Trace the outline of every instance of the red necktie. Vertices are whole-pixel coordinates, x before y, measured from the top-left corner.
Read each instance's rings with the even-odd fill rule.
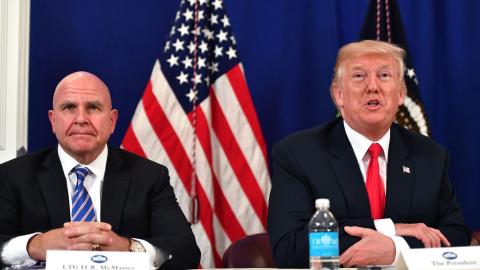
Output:
[[[385,197],[384,187],[380,175],[379,171],[379,167],[378,156],[382,151],[382,147],[377,143],[373,143],[368,150],[371,156],[369,165],[368,167],[366,185],[370,204],[371,214],[373,219],[381,219],[384,217]]]

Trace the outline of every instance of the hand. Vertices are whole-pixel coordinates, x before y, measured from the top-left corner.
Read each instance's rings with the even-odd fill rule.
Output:
[[[401,236],[409,236],[414,237],[422,242],[426,248],[442,247],[442,243],[447,247],[451,246],[451,245],[445,236],[437,229],[429,227],[422,223],[407,224],[397,223],[395,225],[395,229],[396,235]]]
[[[70,244],[66,249],[73,250],[92,250],[92,245],[95,244],[99,245],[101,250],[108,251],[129,251],[130,242],[129,239],[120,236],[111,230],[111,225],[100,222],[69,222],[64,224],[65,234],[70,240]]]
[[[340,257],[340,263],[345,267],[362,266],[375,264],[378,265],[388,265],[394,262],[396,252],[394,242],[388,237],[374,230],[355,226],[347,226],[343,229],[350,235],[360,237],[360,240],[345,251]]]
[[[59,229],[54,229],[44,233],[33,236],[29,241],[27,245],[27,251],[30,257],[35,260],[39,260],[46,261],[46,252],[48,249],[53,250],[59,250],[66,249],[69,244],[69,239],[64,232],[64,228],[57,228]]]

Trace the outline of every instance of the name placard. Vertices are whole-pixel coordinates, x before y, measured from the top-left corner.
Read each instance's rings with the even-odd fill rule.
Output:
[[[402,251],[396,267],[397,270],[463,270],[480,269],[480,246],[473,246],[469,247],[436,248],[416,249],[410,249]]]
[[[142,270],[149,269],[149,260],[147,252],[121,252],[99,251],[75,251],[53,250],[47,250],[46,270]]]

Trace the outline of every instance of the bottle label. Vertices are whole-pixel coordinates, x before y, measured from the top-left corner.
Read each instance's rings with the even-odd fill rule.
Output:
[[[339,251],[338,232],[309,232],[309,244],[310,256],[321,256],[319,257],[328,256],[339,256]]]

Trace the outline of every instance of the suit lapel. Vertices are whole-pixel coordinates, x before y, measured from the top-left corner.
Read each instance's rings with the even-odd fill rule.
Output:
[[[330,134],[330,153],[332,154],[331,165],[341,189],[342,188],[350,216],[370,216],[370,213],[368,197],[362,175],[352,147],[346,135],[343,123],[343,121],[339,121]]]
[[[54,148],[46,158],[43,164],[44,169],[37,174],[38,183],[45,199],[47,209],[50,217],[51,227],[56,228],[63,227],[63,223],[70,220],[70,216],[68,192],[66,184],[66,181],[56,148]]]
[[[117,232],[119,231],[121,219],[130,184],[131,175],[123,168],[123,160],[120,155],[119,150],[115,149],[109,148],[109,152],[106,167],[102,192],[101,207],[101,220],[112,225],[113,230]]]
[[[408,217],[413,191],[413,175],[415,172],[413,163],[409,159],[409,152],[407,147],[402,138],[396,125],[392,125],[387,170],[387,188],[385,212],[385,217],[397,217],[401,219]],[[401,220],[393,221],[396,222],[401,222]]]

